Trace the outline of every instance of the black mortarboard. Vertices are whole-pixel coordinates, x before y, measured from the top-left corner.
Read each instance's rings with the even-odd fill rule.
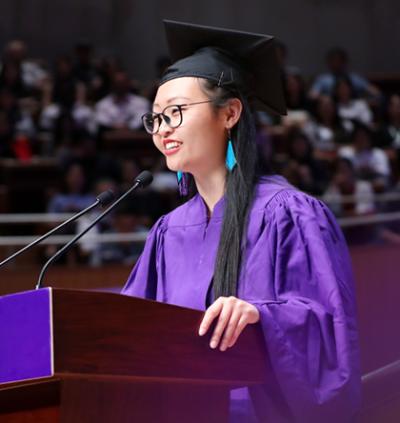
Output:
[[[171,58],[174,63],[166,70],[161,79],[160,84],[179,77],[190,76],[206,78],[216,82],[221,87],[237,87],[246,93],[258,103],[271,111],[280,114],[286,114],[286,108],[282,84],[281,73],[276,54],[273,36],[191,24],[165,20],[165,29]]]

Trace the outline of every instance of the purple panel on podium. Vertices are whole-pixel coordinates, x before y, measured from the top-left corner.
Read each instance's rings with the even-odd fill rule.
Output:
[[[16,381],[51,376],[53,372],[52,355],[52,335],[51,310],[51,288],[46,288],[36,291],[32,291],[0,297],[0,383]]]

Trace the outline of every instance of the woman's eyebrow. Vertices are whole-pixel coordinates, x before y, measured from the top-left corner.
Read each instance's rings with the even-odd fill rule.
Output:
[[[186,100],[186,101],[188,100],[190,101],[191,99],[187,97],[183,96],[174,96],[166,101],[166,104],[169,104],[179,99]],[[161,106],[157,103],[153,103],[153,107],[159,107]]]

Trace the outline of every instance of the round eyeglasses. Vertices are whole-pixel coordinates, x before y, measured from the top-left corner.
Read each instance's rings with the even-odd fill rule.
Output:
[[[214,100],[206,100],[204,101],[182,104],[178,104],[170,105],[164,108],[162,112],[158,113],[152,112],[147,113],[142,116],[142,120],[145,130],[150,134],[155,134],[158,132],[163,119],[165,124],[172,128],[177,128],[182,124],[183,118],[182,110],[186,107],[200,104],[209,103]]]

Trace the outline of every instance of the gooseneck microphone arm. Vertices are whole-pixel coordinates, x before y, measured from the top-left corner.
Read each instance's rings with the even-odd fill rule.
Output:
[[[76,220],[93,209],[100,205],[104,206],[109,204],[113,200],[114,196],[113,192],[109,190],[102,193],[97,197],[95,202],[86,208],[70,218],[64,222],[63,222],[48,232],[16,252],[1,262],[0,263],[0,267],[4,265],[18,256],[29,249],[46,239],[60,229]]]
[[[122,195],[109,207],[102,213],[87,227],[73,238],[63,247],[59,250],[46,262],[41,271],[37,282],[36,289],[41,289],[44,277],[44,276],[49,266],[56,260],[64,253],[94,226],[103,218],[107,215],[122,201],[128,196],[136,189],[140,186],[144,187],[151,183],[153,178],[151,173],[147,171],[142,171],[136,179],[134,185],[127,191]]]

